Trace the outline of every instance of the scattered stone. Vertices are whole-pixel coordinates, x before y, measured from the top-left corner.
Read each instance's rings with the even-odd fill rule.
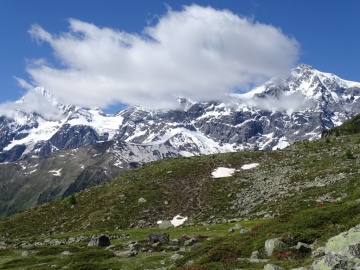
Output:
[[[144,198],[142,197],[138,199],[138,203],[145,203],[148,201]]]
[[[184,267],[186,267],[190,266],[194,264],[194,261],[192,260],[187,261],[184,265]]]
[[[265,245],[265,252],[268,257],[272,256],[273,252],[285,247],[286,247],[286,244],[281,241],[280,238],[276,238],[272,239],[266,240]]]
[[[99,247],[105,247],[110,246],[110,240],[108,236],[104,235],[99,235],[101,236],[93,236],[88,244],[88,247],[94,247],[92,246]]]
[[[229,228],[228,233],[231,234],[235,232],[234,228]]]
[[[113,251],[115,247],[115,245],[112,245],[108,246],[104,249],[108,250],[112,250]]]
[[[27,250],[23,251],[21,255],[22,257],[26,257],[32,255],[33,255],[37,252],[36,251],[30,250]]]
[[[303,253],[310,253],[312,250],[310,246],[310,245],[304,243],[298,242],[295,248],[296,249],[300,252]]]
[[[250,231],[244,228],[243,228],[241,229],[240,230],[240,234],[244,234],[249,232]]]
[[[165,243],[169,242],[169,234],[163,233],[152,233],[148,235],[149,243],[150,244],[161,243]]]
[[[183,255],[177,254],[177,253],[173,255],[172,255],[170,259],[173,261],[175,261],[179,259],[183,258]]]
[[[194,241],[195,243],[197,239],[195,237],[191,237],[191,238],[187,240],[184,242],[184,246],[188,246],[194,243]]]
[[[240,230],[244,228],[241,224],[238,223],[234,225],[236,226],[233,227],[234,230]]]
[[[276,265],[272,264],[268,264],[264,266],[263,270],[282,270],[284,269]]]
[[[173,228],[174,226],[169,220],[165,220],[163,221],[159,224],[159,228],[164,229]]]
[[[253,251],[250,257],[251,260],[255,260],[259,259],[258,254],[259,256],[259,251]]]
[[[61,255],[66,256],[70,256],[71,254],[71,252],[69,251],[63,251],[61,254]]]
[[[129,251],[123,251],[125,252],[116,251],[114,252],[115,256],[123,258],[127,258],[136,256],[137,254],[137,252],[133,250]]]
[[[189,251],[195,250],[197,248],[201,246],[201,243],[195,243],[194,245],[190,247]]]

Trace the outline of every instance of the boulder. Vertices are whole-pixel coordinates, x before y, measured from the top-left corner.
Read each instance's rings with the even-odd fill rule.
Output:
[[[169,234],[163,233],[152,233],[148,235],[149,243],[150,244],[161,243],[165,243],[169,242]]]
[[[174,226],[169,220],[165,220],[160,223],[159,224],[159,228],[164,229],[173,228]]]
[[[353,258],[359,258],[356,251],[356,246],[359,247],[360,239],[360,224],[355,227],[349,230],[331,238],[330,238],[326,244],[326,253],[333,253],[342,255],[347,256]]]
[[[276,251],[277,251],[287,246],[285,243],[280,240],[280,238],[274,238],[272,239],[266,240],[265,245],[265,252],[268,257],[272,256],[273,252]]]
[[[314,261],[310,269],[315,270],[321,270],[344,269],[360,269],[360,224],[355,227],[347,231],[340,234],[329,239],[326,244],[324,249],[325,255],[321,257]]]
[[[88,244],[88,247],[105,247],[110,246],[110,240],[108,236],[104,235],[99,235],[101,236],[93,236]]]
[[[350,270],[360,269],[360,262],[358,262],[351,260],[346,256],[341,255],[337,254],[332,254],[330,253],[314,261],[310,269],[313,270],[333,270],[337,269],[342,270],[349,269]]]

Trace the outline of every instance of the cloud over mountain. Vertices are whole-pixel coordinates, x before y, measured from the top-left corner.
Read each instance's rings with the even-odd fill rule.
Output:
[[[58,34],[49,33],[39,25],[33,25],[29,31],[33,38],[50,45],[59,62],[54,65],[45,61],[35,60],[27,69],[35,86],[43,86],[51,91],[63,101],[83,106],[97,106],[104,108],[117,102],[154,107],[173,107],[177,96],[183,96],[195,100],[221,99],[227,94],[262,82],[271,77],[287,73],[297,60],[299,53],[299,45],[296,40],[283,34],[280,29],[238,16],[230,11],[192,5],[177,11],[170,10],[153,25],[144,28],[142,33],[128,33],[117,29],[101,28],[93,24],[73,19],[69,19],[69,31]]]

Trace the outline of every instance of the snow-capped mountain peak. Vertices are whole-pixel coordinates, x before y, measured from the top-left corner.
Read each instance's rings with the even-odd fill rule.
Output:
[[[318,138],[323,130],[341,124],[360,110],[360,83],[346,81],[332,74],[320,72],[308,65],[300,65],[292,70],[287,78],[275,78],[247,93],[231,95],[227,102],[193,102],[183,97],[178,98],[180,108],[169,110],[153,110],[136,106],[132,106],[114,115],[107,115],[97,108],[81,108],[59,102],[50,92],[43,88],[36,88],[25,95],[19,102],[8,107],[13,113],[11,118],[4,112],[4,108],[0,108],[0,162],[17,160],[27,155],[44,156],[52,152],[77,148],[103,141],[115,140],[138,145],[166,145],[167,149],[171,149],[171,156],[178,155],[186,156],[253,149],[269,149],[282,148],[297,140]]]

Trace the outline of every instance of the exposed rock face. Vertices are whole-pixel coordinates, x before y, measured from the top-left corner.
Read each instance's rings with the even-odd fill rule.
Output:
[[[110,246],[110,240],[108,236],[104,235],[99,235],[101,236],[93,236],[88,244],[89,247],[105,247]]]

